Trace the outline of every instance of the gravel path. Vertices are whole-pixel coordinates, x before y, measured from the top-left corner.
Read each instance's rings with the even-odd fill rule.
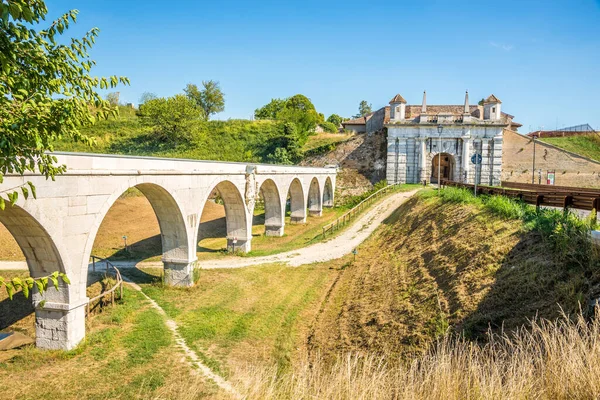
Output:
[[[414,190],[409,192],[401,192],[393,194],[361,215],[352,225],[339,235],[327,241],[318,243],[299,249],[268,256],[252,257],[230,257],[213,260],[205,260],[200,262],[201,269],[234,268],[238,268],[262,264],[283,263],[293,267],[308,264],[327,261],[339,258],[349,253],[371,235],[374,230],[397,208],[405,201],[418,191]],[[148,262],[141,262],[127,261],[123,262],[115,261],[114,265],[120,268],[149,267],[163,267],[162,261]],[[12,270],[27,269],[26,262],[0,261],[0,270]]]
[[[200,266],[204,269],[227,268],[238,268],[254,265],[276,263],[284,263],[290,266],[297,266],[336,259],[348,254],[370,236],[373,231],[405,201],[418,191],[395,193],[360,216],[352,226],[339,235],[327,241],[314,244],[303,248],[274,255],[257,257],[244,257],[202,261]]]

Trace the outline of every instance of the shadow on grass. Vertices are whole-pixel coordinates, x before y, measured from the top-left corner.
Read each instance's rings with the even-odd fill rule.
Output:
[[[149,284],[158,286],[162,285],[163,280],[162,275],[162,269],[161,271],[161,275],[157,275],[148,273],[140,269],[136,268],[125,268],[121,270],[122,275],[123,275],[131,281],[137,284]]]
[[[31,298],[26,298],[21,291],[14,295],[11,301],[8,297],[0,302],[0,331],[7,328],[28,316],[34,312],[34,309]]]

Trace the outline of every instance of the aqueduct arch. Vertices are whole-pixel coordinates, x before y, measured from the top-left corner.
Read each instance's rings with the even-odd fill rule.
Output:
[[[246,252],[250,251],[251,237],[251,220],[249,217],[248,210],[241,193],[237,186],[228,180],[221,180],[207,193],[211,194],[216,191],[223,201],[225,211],[227,238],[227,249],[234,251]],[[197,214],[200,216],[208,198],[208,196],[202,204],[200,212]],[[196,232],[197,237],[199,232]]]
[[[333,207],[334,205],[334,198],[333,187],[330,176],[325,179],[325,183],[323,191],[323,200],[322,205],[325,207]]]
[[[294,178],[290,184],[288,192],[288,195],[290,199],[290,223],[305,223],[307,215],[306,210],[304,190],[300,181],[298,178]]]
[[[6,174],[0,186],[0,195],[4,196],[30,181],[37,188],[37,199],[19,196],[15,205],[0,211],[0,221],[15,238],[26,258],[32,276],[43,276],[55,271],[65,272],[71,281],[71,285],[61,284],[58,290],[50,289],[42,295],[34,294],[34,302],[44,301],[44,308],[36,308],[36,333],[38,347],[53,349],[72,349],[85,337],[85,315],[87,276],[94,241],[104,217],[121,194],[130,187],[136,187],[147,197],[157,217],[160,229],[166,282],[172,285],[192,285],[194,267],[197,261],[196,249],[200,218],[206,201],[213,190],[217,190],[224,201],[229,245],[235,236],[238,241],[235,248],[249,252],[251,240],[251,219],[258,189],[262,189],[266,202],[267,229],[277,228],[277,233],[283,233],[284,193],[289,193],[292,222],[305,222],[307,212],[307,201],[312,214],[319,213],[324,202],[320,194],[326,192],[318,185],[330,178],[333,192],[336,176],[336,169],[270,165],[252,165],[206,161],[73,153],[53,153],[59,165],[66,165],[66,171],[53,182],[38,173],[26,175]],[[205,201],[198,206],[199,199]]]
[[[285,208],[282,204],[282,201],[279,190],[276,183],[271,179],[266,179],[259,188],[259,190],[264,200],[265,212],[265,234],[268,236],[283,236],[284,232],[284,224]]]
[[[160,230],[162,249],[162,260],[165,267],[165,282],[172,285],[189,285],[193,282],[188,282],[189,277],[186,273],[189,268],[190,260],[196,260],[195,247],[191,248],[182,209],[172,193],[157,183],[146,182],[131,186],[127,184],[120,187],[107,199],[96,217],[88,236],[83,256],[82,264],[87,264],[92,252],[94,242],[99,229],[109,210],[120,196],[128,189],[134,187],[142,192],[150,204],[157,218]],[[82,277],[81,284],[85,283],[86,279]]]
[[[36,346],[44,348],[59,348],[66,349],[79,342],[83,337],[85,330],[85,304],[77,301],[78,296],[77,292],[80,288],[68,285],[59,279],[59,291],[51,287],[41,295],[35,286],[32,295],[32,300],[35,306],[36,324]],[[66,273],[72,272],[65,269],[61,253],[58,249],[54,240],[40,222],[24,209],[16,205],[8,205],[0,214],[0,221],[12,235],[25,256],[30,275],[35,278],[46,276],[56,271]],[[56,323],[56,319],[63,317],[63,304],[73,304],[72,311],[73,317],[79,322],[70,329],[65,329]]]
[[[308,193],[307,205],[309,212],[310,216],[322,216],[322,204],[321,189],[318,181],[316,177],[311,180]]]

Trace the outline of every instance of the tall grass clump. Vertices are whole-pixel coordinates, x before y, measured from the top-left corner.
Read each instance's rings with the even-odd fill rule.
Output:
[[[510,335],[489,335],[489,340],[484,344],[446,337],[435,343],[425,355],[407,361],[393,360],[371,355],[349,354],[338,358],[336,362],[328,364],[322,359],[301,363],[295,370],[279,375],[275,369],[265,370],[248,367],[239,373],[248,399],[468,399],[591,399],[600,397],[600,323],[597,319],[589,323],[581,316],[574,318],[564,317],[555,321],[533,321],[528,329],[523,328]]]

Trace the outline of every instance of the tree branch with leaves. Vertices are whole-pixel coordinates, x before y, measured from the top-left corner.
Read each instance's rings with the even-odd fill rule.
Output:
[[[65,39],[61,37],[71,24],[76,22],[78,10],[71,10],[54,21],[46,29],[36,30],[31,26],[43,23],[48,12],[44,0],[0,0],[0,185],[7,174],[40,173],[49,180],[66,171],[66,166],[57,164],[57,158],[51,154],[54,142],[65,138],[93,145],[93,140],[80,132],[80,128],[93,124],[96,120],[118,114],[118,108],[112,105],[99,94],[96,90],[113,88],[120,84],[129,84],[128,78],[115,76],[103,77],[92,77],[89,72],[96,63],[89,56],[88,52],[95,42],[99,29],[94,27],[82,38]],[[31,182],[19,187],[0,191],[0,211],[6,207],[5,200],[14,205],[21,194],[26,198],[30,195],[36,196],[35,188]]]

